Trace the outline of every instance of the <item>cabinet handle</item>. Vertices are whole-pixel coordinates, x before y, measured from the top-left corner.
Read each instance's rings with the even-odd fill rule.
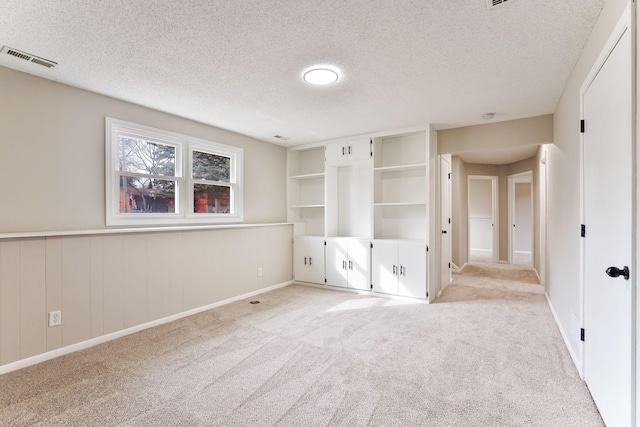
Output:
[[[342,150],[342,154],[344,157],[345,153],[345,148],[343,145]]]
[[[393,267],[392,274],[395,275],[397,274],[397,269],[396,265],[393,265]]]
[[[346,266],[346,262],[344,259],[342,263],[342,268],[346,270],[347,269]]]
[[[403,276],[405,275],[405,270],[404,266],[400,266],[400,275],[404,275]]]
[[[349,146],[348,149],[348,154],[351,154],[352,152],[352,146]]]
[[[307,265],[307,257],[304,257],[304,264]]]
[[[353,263],[350,259],[349,261],[349,269],[352,270],[353,270]]]
[[[309,265],[312,265],[312,259],[313,258],[309,257]]]

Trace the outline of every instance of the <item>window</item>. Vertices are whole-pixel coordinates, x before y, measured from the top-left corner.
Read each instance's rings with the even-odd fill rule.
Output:
[[[243,150],[238,148],[147,127],[114,119],[106,118],[106,225],[198,224],[242,221],[242,170]]]

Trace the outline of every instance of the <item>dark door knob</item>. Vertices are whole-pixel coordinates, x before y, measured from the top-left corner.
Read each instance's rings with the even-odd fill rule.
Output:
[[[447,230],[442,230],[442,234],[447,234]]]
[[[621,269],[613,266],[606,269],[606,274],[611,277],[616,278],[622,275],[623,276],[625,280],[629,280],[630,274],[628,266],[625,266]]]

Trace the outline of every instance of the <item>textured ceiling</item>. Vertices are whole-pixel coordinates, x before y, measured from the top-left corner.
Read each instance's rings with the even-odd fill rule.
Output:
[[[65,0],[4,0],[0,15],[0,43],[59,63],[53,70],[0,54],[0,65],[118,98],[275,143],[290,145],[431,123],[439,129],[483,123],[481,113],[496,112],[495,122],[552,113],[605,0],[513,0],[489,11],[484,0],[177,0],[111,0],[107,1]],[[341,69],[341,79],[330,87],[312,87],[300,80],[303,72],[316,63]],[[273,135],[287,136],[289,141],[278,141]]]

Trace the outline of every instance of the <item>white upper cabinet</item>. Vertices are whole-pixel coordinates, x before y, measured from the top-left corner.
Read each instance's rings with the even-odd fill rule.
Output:
[[[326,160],[327,164],[342,164],[359,161],[368,160],[371,158],[371,140],[367,136],[362,138],[351,139],[341,142],[334,143],[326,145]]]

